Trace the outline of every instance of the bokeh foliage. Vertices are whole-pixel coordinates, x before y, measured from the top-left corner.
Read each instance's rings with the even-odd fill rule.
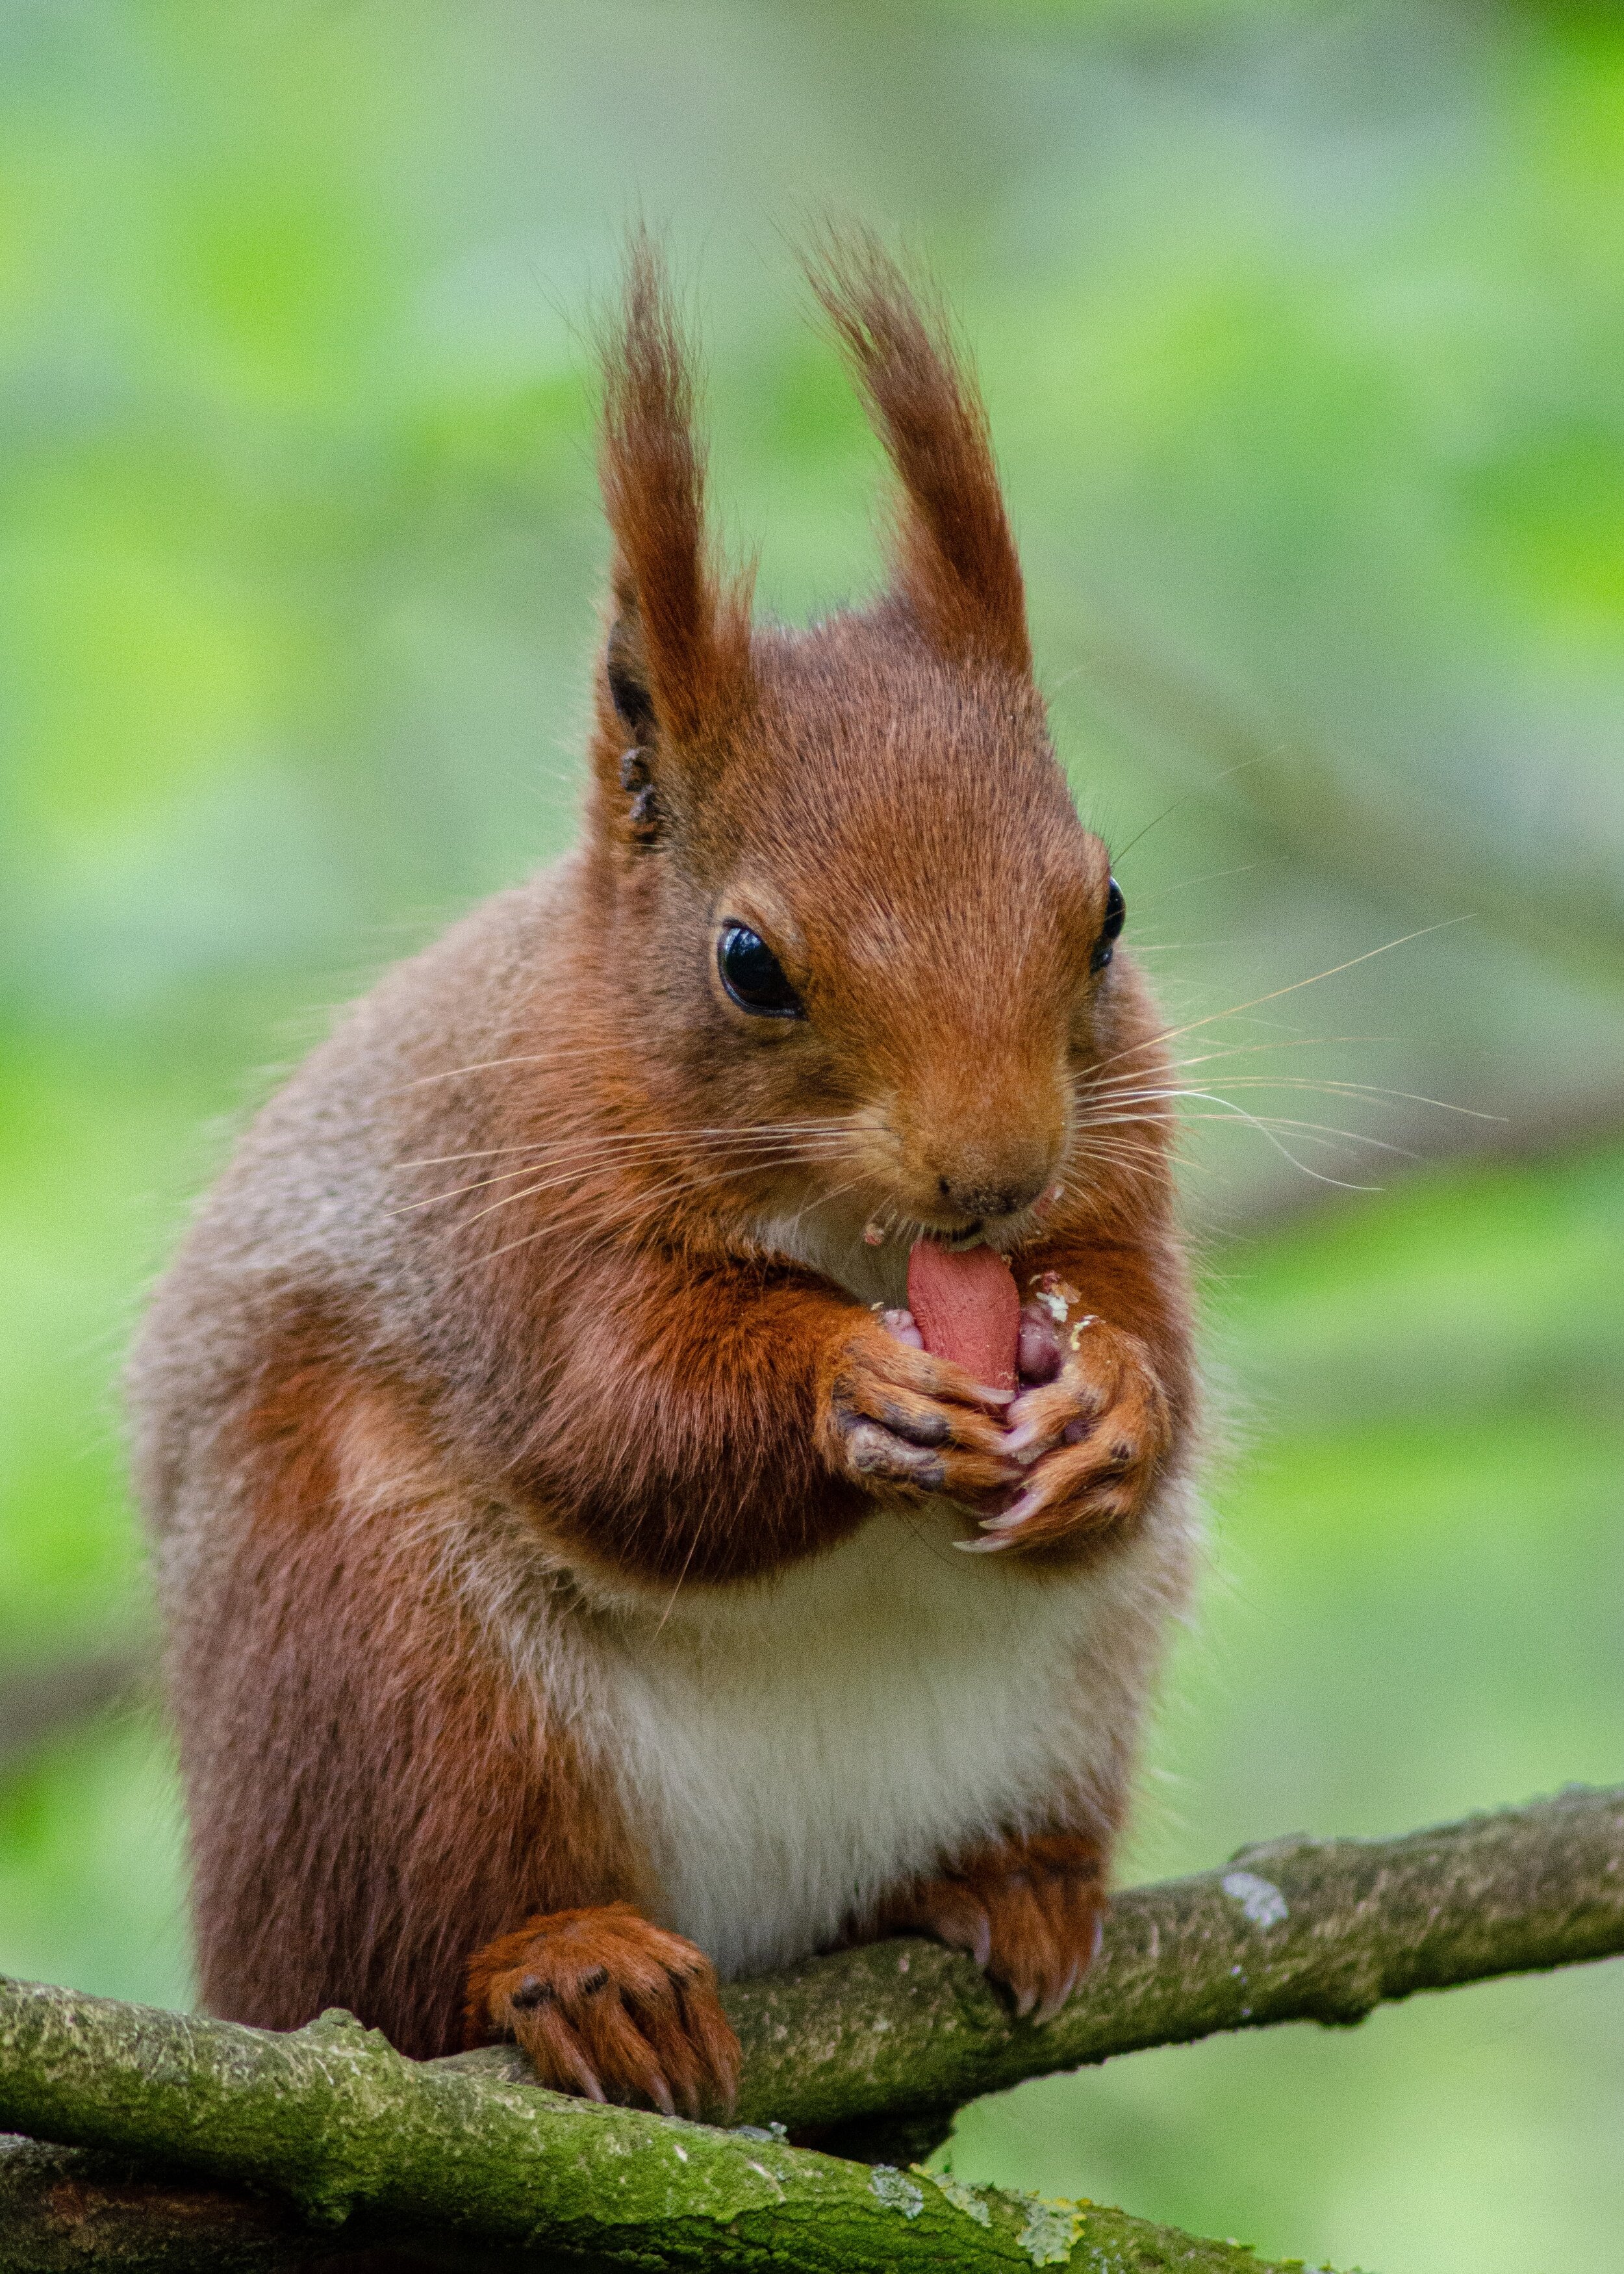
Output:
[[[1387,1830],[1620,1768],[1620,1155],[1562,1133],[1619,1120],[1624,1049],[1624,22],[1606,9],[1116,0],[1116,4],[660,4],[660,0],[0,0],[0,1673],[142,1630],[139,1549],[121,1489],[113,1377],[133,1306],[232,1124],[365,975],[568,840],[603,550],[590,471],[590,320],[632,213],[665,222],[710,336],[717,493],[771,608],[802,616],[872,583],[875,448],[796,289],[787,243],[822,209],[865,215],[940,269],[981,361],[1023,546],[1055,724],[1086,809],[1119,850],[1132,929],[1191,1034],[1190,1169],[1230,1448],[1219,1472],[1217,1577],[1173,1683],[1133,1867],[1175,1868],[1290,1828]],[[1401,2273],[1596,2262],[1617,2229],[1624,2004],[1614,1969],[1431,2000],[1342,2041],[1301,2030],[1141,2059],[974,2111],[952,2150],[961,2168]],[[139,1715],[66,1740],[0,1790],[0,1965],[131,1995],[184,1999],[177,1826],[162,1745]],[[1546,1151],[1519,1166],[1407,1170],[1501,1129]],[[1317,987],[1275,994],[1388,941],[1462,918]],[[1265,1234],[1244,1227],[1315,1199],[1324,1214]],[[1220,1121],[1237,1109],[1359,1133]]]

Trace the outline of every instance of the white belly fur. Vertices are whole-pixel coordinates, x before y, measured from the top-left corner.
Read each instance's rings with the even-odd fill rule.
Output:
[[[1194,1519],[1186,1496],[1169,1492],[1132,1546],[1086,1574],[1045,1577],[952,1547],[951,1528],[927,1514],[879,1515],[847,1543],[767,1584],[680,1592],[673,1606],[609,1615],[598,1629],[578,1712],[650,1854],[663,1894],[662,1919],[706,1949],[726,1977],[783,1965],[836,1939],[848,1914],[981,1836],[1056,1820],[1116,1825],[1143,1705],[1167,1619],[1184,1601]]]

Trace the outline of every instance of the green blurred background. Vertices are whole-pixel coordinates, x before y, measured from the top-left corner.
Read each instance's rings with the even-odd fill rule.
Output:
[[[239,1118],[368,974],[568,840],[604,542],[592,491],[588,320],[635,212],[665,224],[709,336],[717,488],[734,543],[760,546],[765,604],[799,617],[873,583],[876,451],[796,287],[790,243],[824,208],[866,216],[937,267],[978,352],[1026,561],[1044,680],[1083,807],[1118,848],[1132,931],[1190,1033],[1189,1180],[1225,1424],[1213,1579],[1177,1660],[1129,1871],[1200,1866],[1273,1834],[1390,1831],[1624,1770],[1624,19],[1610,6],[1179,4],[554,4],[523,0],[0,0],[0,1969],[167,2003],[188,1999],[179,1824],[167,1748],[140,1675],[151,1622],[120,1466],[115,1373],[141,1291]],[[955,2168],[1392,2274],[1545,2274],[1614,2263],[1624,2200],[1624,1964],[1425,1999],[1347,2035],[1276,2029],[1033,2086],[966,2113]]]

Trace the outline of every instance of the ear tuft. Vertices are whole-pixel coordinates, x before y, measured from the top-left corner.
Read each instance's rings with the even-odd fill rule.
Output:
[[[805,262],[810,281],[903,486],[893,563],[893,582],[935,645],[951,656],[993,661],[1024,677],[1032,667],[1021,571],[1002,496],[981,396],[938,299],[918,292],[871,232],[824,230]]]
[[[711,559],[704,518],[704,454],[695,431],[695,392],[691,361],[659,255],[646,232],[639,230],[628,246],[621,312],[600,344],[605,378],[599,471],[605,509],[617,544],[613,578],[619,617],[606,659],[612,699],[630,727],[640,697],[644,723],[656,723],[678,743],[698,740],[722,725],[748,689],[749,593],[742,584],[723,588]]]

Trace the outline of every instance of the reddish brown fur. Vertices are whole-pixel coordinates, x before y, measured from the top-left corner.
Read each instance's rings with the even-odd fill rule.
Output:
[[[639,1890],[635,1854],[608,1795],[583,1775],[568,1736],[518,1695],[444,1582],[434,1519],[444,1476],[405,1415],[400,1393],[345,1367],[325,1322],[291,1329],[267,1355],[264,1392],[245,1413],[241,1452],[251,1517],[239,1555],[189,1608],[209,1642],[174,1652],[169,1672],[192,1801],[193,1889],[204,1999],[212,2010],[282,2028],[297,2026],[340,1995],[407,2052],[426,2057],[458,2042],[467,1953],[523,1910]]]
[[[635,643],[661,726],[667,734],[686,745],[724,730],[729,716],[748,699],[749,677],[749,595],[748,585],[723,590],[709,556],[703,510],[704,461],[694,428],[693,385],[686,354],[652,245],[640,234],[629,250],[622,325],[617,338],[606,343],[600,471],[605,509],[618,549],[612,581],[629,644]]]
[[[634,249],[624,328],[608,362],[603,461],[617,611],[598,681],[585,840],[560,870],[487,904],[363,1003],[260,1116],[158,1297],[132,1374],[142,1473],[172,1632],[172,1686],[191,1803],[201,1977],[215,2011],[284,2027],[341,2001],[419,2054],[459,2042],[468,1961],[483,2013],[521,1935],[534,1974],[562,1930],[542,1916],[626,1901],[659,1912],[646,1826],[627,1818],[602,1693],[619,1608],[794,1572],[907,1502],[1049,1583],[1124,1549],[1186,1459],[1193,1400],[1184,1276],[1173,1224],[1165,1108],[1142,1103],[1110,1144],[1076,1153],[1077,1082],[1125,1065],[1160,1081],[1156,1019],[1129,957],[1092,977],[1109,863],[1076,817],[1031,679],[1019,579],[974,388],[894,271],[864,244],[824,260],[816,288],[861,375],[903,486],[893,594],[802,634],[748,630],[748,601],[710,562],[687,363],[651,253]],[[1026,1465],[967,1375],[891,1337],[868,1305],[898,1299],[906,1236],[876,1259],[860,1236],[874,1209],[946,1238],[984,1216],[1019,1272],[1060,1270],[1101,1320],[1024,1414]],[[741,1016],[717,980],[716,928],[744,920],[772,941],[809,1014],[773,1027]],[[1109,1789],[1054,1801],[1050,1832],[1104,1840],[1119,1816],[1132,1728],[1109,1731]],[[1020,1492],[1037,1496],[1029,1529],[978,1535],[974,1517]],[[649,2094],[647,2062],[623,2044],[607,2089]],[[1177,1541],[1145,1587],[1164,1609],[1184,1584]],[[652,1925],[612,1984],[633,2013]],[[1120,1688],[1137,1700],[1151,1644],[1137,1639]],[[1037,1970],[1045,1996],[1077,1954],[1056,1948]],[[1036,1197],[1059,1171],[1065,1196],[1044,1214]]]
[[[732,2108],[741,2052],[718,1997],[714,1969],[691,1944],[651,1924],[627,1903],[575,1908],[530,1919],[476,1954],[469,1967],[464,2029],[470,2045],[508,2035],[518,2039],[545,2083],[603,2100],[605,2080],[623,2083],[670,2114]]]
[[[972,1850],[939,1876],[898,1887],[872,1924],[879,1932],[925,1932],[967,1952],[1011,1988],[1018,2012],[1043,2022],[1062,2006],[1097,1948],[1106,1903],[1105,1853],[1101,1841],[1089,1835],[1061,1833],[1015,1838]]]
[[[826,237],[812,279],[904,485],[893,563],[893,584],[939,651],[958,659],[988,660],[1022,678],[1031,668],[1022,576],[994,464],[984,410],[955,352],[945,312],[912,293],[896,267],[871,237]]]

